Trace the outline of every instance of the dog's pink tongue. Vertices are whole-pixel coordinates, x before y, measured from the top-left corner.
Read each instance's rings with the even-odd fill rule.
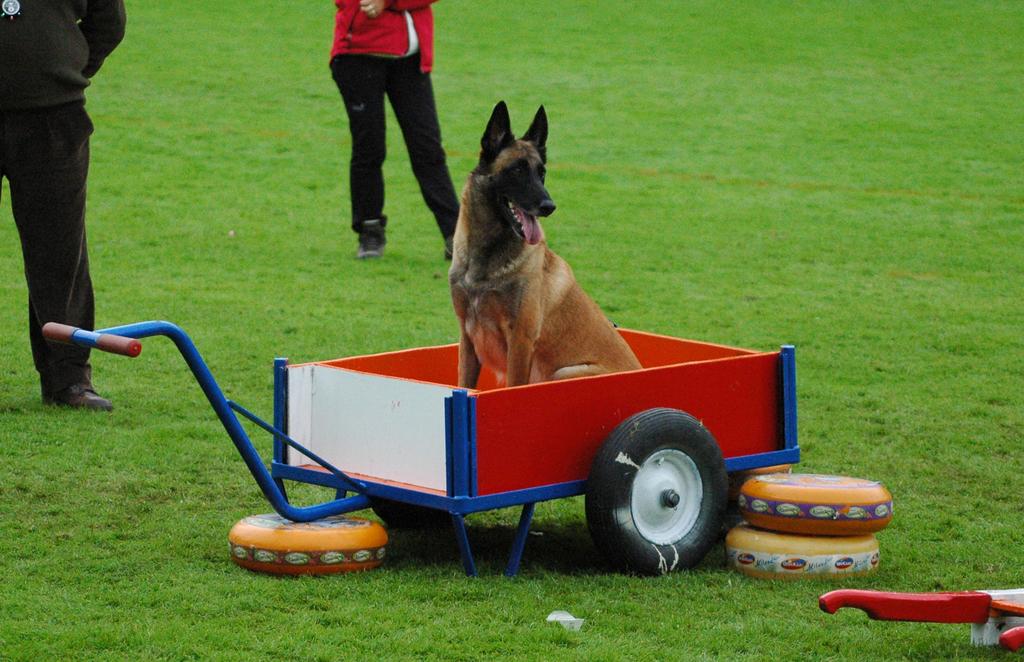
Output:
[[[535,245],[544,239],[544,233],[542,228],[538,221],[536,216],[524,213],[521,225],[523,229],[525,239],[528,244]]]

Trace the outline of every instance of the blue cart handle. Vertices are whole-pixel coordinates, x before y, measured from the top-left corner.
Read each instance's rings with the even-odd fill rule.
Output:
[[[366,508],[371,504],[369,496],[362,494],[305,507],[292,506],[267,469],[232,408],[232,403],[225,396],[189,336],[177,325],[164,321],[147,321],[99,330],[93,332],[61,324],[49,323],[43,326],[43,335],[52,340],[76,344],[134,357],[141,352],[140,338],[162,335],[172,339],[263,493],[278,514],[285,518],[298,522],[306,522]],[[328,469],[342,473],[325,463]],[[349,481],[353,484],[363,486],[356,481]]]

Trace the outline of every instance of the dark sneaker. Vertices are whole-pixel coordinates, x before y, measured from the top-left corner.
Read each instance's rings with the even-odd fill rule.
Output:
[[[382,256],[384,248],[386,244],[385,228],[379,219],[368,220],[363,221],[359,235],[359,245],[357,255],[358,259],[376,258]]]
[[[445,248],[444,253],[445,260],[451,261],[453,257],[453,237],[448,237],[444,239]]]
[[[82,409],[109,411],[113,409],[112,402],[98,395],[90,384],[74,384],[53,394],[43,394],[43,400],[45,404]]]

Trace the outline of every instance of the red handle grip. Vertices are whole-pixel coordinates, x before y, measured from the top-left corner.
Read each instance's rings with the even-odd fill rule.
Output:
[[[999,644],[1003,647],[1014,652],[1020,649],[1024,644],[1024,626],[1019,626],[1005,631],[1000,635]]]
[[[94,346],[103,351],[131,357],[136,357],[142,352],[142,346],[139,340],[111,334],[94,334],[90,332],[85,332],[94,335]],[[75,333],[82,330],[69,325],[52,322],[48,322],[42,327],[43,336],[50,340],[70,344],[74,342],[73,337]]]
[[[861,608],[871,619],[944,623],[984,623],[989,617],[989,608],[992,600],[990,595],[980,592],[914,593],[894,593],[864,590],[845,589],[830,592],[819,597],[819,607],[829,614],[843,607]]]
[[[77,328],[69,325],[53,322],[49,322],[43,325],[42,330],[44,337],[52,341],[68,344],[72,344],[72,335]]]
[[[136,339],[110,334],[101,334],[97,342],[96,347],[101,350],[134,358],[138,356],[142,350],[142,346],[140,341]]]

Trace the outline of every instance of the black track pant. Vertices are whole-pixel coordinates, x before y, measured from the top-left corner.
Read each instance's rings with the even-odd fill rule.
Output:
[[[73,383],[90,383],[89,350],[82,347],[49,343],[42,337],[41,326],[50,320],[93,330],[94,322],[94,297],[89,273],[84,220],[90,137],[93,127],[82,102],[27,111],[0,111],[0,177],[8,179],[14,218],[20,237],[29,294],[29,330],[33,356],[44,393],[55,393]]]
[[[361,55],[338,55],[331,61],[331,70],[346,107],[352,139],[352,155],[350,163],[350,184],[352,207],[352,229],[358,232],[364,220],[383,218],[384,186],[382,167],[386,154],[384,96],[388,97],[402,131],[414,173],[425,201],[432,213],[443,236],[448,237],[453,234],[458,215],[458,205],[441,142],[441,135],[430,76],[419,71],[419,55],[400,58],[390,58]]]

